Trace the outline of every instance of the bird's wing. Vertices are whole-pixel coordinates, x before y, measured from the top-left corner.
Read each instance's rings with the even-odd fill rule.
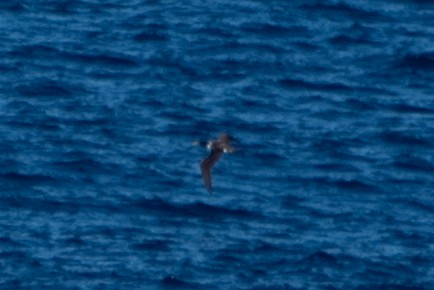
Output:
[[[211,169],[214,164],[218,161],[223,152],[223,150],[212,150],[209,156],[202,161],[200,165],[202,175],[204,182],[206,188],[209,193],[212,193],[211,173]]]

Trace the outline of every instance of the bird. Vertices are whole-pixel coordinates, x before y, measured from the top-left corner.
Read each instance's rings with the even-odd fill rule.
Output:
[[[210,154],[204,159],[200,163],[200,167],[203,180],[205,187],[210,195],[212,193],[212,187],[211,170],[214,165],[220,158],[223,153],[232,153],[235,149],[229,144],[231,137],[228,133],[222,133],[218,139],[205,142],[199,141],[194,142],[195,145],[206,146],[210,150]]]

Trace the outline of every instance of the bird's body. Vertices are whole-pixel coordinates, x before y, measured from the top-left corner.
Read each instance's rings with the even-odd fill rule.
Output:
[[[216,140],[206,142],[198,142],[197,145],[204,145],[211,151],[207,158],[201,161],[200,166],[201,171],[204,184],[207,190],[211,195],[212,189],[211,170],[214,165],[220,158],[223,153],[229,152],[233,152],[235,150],[229,145],[230,137],[228,134],[225,133],[220,135],[220,137]]]

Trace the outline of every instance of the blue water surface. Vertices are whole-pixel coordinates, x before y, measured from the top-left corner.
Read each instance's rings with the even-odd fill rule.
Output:
[[[0,260],[0,289],[434,289],[434,5],[427,1],[269,1],[251,0],[229,1],[118,0],[96,1],[13,0],[0,2]],[[201,178],[199,162],[209,153],[191,144],[195,140],[215,138],[223,131],[235,136],[237,151],[222,157],[213,170],[214,195],[208,195]]]

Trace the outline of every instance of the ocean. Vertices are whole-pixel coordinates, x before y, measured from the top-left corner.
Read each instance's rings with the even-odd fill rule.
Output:
[[[434,4],[429,1],[358,1],[162,0],[76,0],[13,0],[0,3],[0,289],[414,289],[434,289]],[[192,146],[193,141],[215,139],[224,131],[234,137],[235,152],[223,156],[212,170],[213,192],[210,196],[203,185],[199,163],[209,154],[205,148]]]

